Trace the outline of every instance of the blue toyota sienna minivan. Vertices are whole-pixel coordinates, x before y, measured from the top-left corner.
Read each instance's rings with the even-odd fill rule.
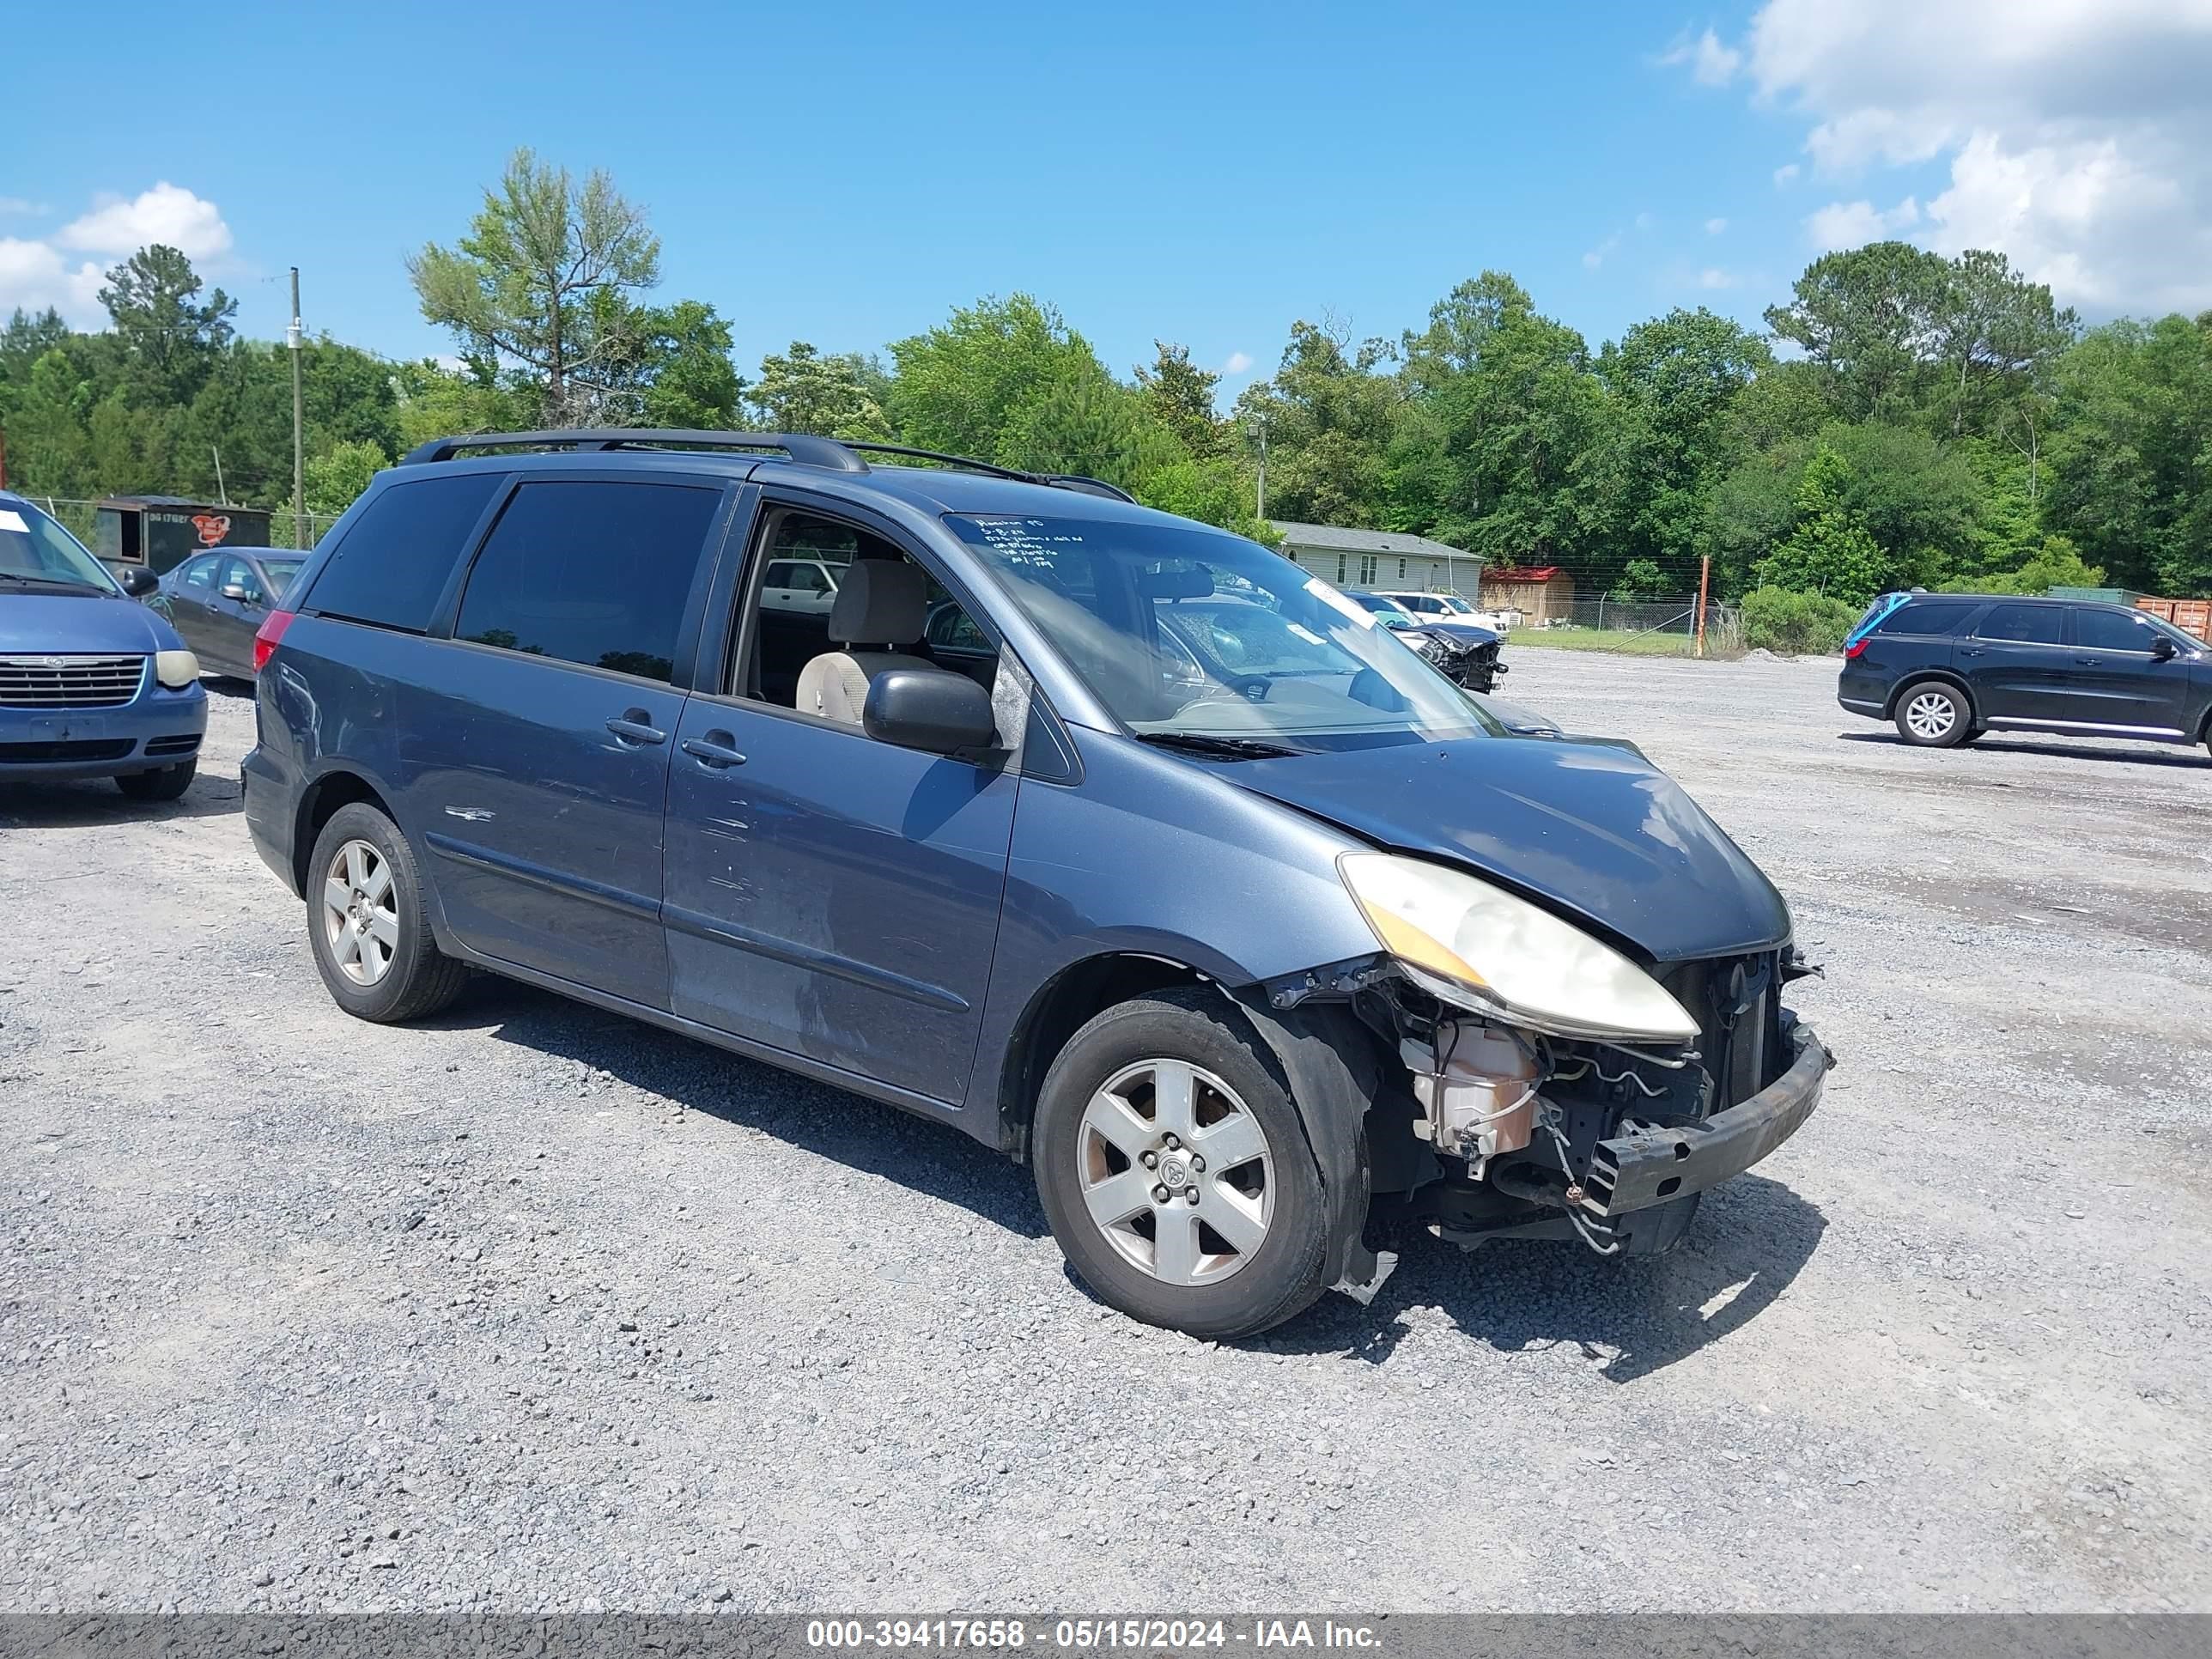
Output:
[[[23,497],[0,492],[0,783],[109,778],[131,799],[162,802],[181,797],[192,781],[208,714],[198,661],[165,619],[134,599],[115,576],[61,525]]]
[[[1214,1338],[1264,1330],[1333,1287],[1371,1294],[1401,1229],[1431,1228],[1462,1244],[1508,1237],[1577,1237],[1603,1255],[1664,1250],[1684,1233],[1703,1190],[1765,1158],[1814,1110],[1830,1056],[1780,1000],[1801,964],[1783,898],[1724,832],[1631,744],[1507,725],[1330,586],[1252,541],[1137,506],[1112,485],[800,435],[623,432],[497,434],[428,443],[379,479],[328,537],[258,640],[258,742],[244,763],[246,816],[259,852],[303,903],[320,977],[349,1013],[398,1022],[443,1006],[475,969],[509,975],[948,1122],[1028,1164],[1068,1261],[1100,1297],[1133,1316]],[[831,574],[834,599],[794,583],[809,567]]]

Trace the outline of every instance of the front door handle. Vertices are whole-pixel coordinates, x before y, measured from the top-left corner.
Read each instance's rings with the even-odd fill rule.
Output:
[[[733,735],[726,731],[713,730],[702,737],[685,739],[680,746],[706,769],[719,770],[745,763],[746,757],[733,747]]]
[[[2075,660],[2077,665],[2090,666],[2100,665],[2100,659],[2094,657],[2077,657]]]
[[[650,724],[650,713],[641,708],[631,708],[621,716],[610,718],[605,722],[605,728],[619,740],[631,744],[657,744],[665,742],[667,733]]]

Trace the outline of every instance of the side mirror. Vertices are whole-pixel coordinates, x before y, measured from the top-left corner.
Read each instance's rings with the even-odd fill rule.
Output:
[[[996,725],[990,695],[969,677],[944,669],[892,669],[877,676],[871,683],[863,708],[863,729],[870,738],[908,749],[945,755],[989,750],[997,745]]]
[[[223,586],[221,591],[221,596],[227,599],[240,603],[254,603],[259,596],[244,584],[233,582]]]
[[[134,599],[143,599],[159,589],[159,580],[150,569],[143,565],[125,564],[108,567],[125,593]]]
[[[2154,634],[2150,649],[2150,654],[2154,661],[2170,661],[2178,655],[2178,647],[2171,638],[2162,634]]]

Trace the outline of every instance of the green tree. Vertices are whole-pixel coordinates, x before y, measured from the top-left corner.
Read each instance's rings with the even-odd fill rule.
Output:
[[[1207,460],[1230,453],[1231,437],[1214,405],[1220,376],[1192,362],[1187,346],[1156,341],[1157,356],[1152,368],[1137,367],[1136,379],[1152,418],[1173,434],[1194,459]]]
[[[746,393],[747,406],[764,429],[860,440],[884,441],[891,435],[879,396],[883,376],[859,354],[823,354],[810,343],[793,341],[785,353],[763,356],[758,378]]]
[[[375,443],[348,441],[335,444],[307,463],[304,469],[306,512],[331,517],[344,512],[368,485],[375,473],[392,464],[392,458]]]
[[[635,355],[615,367],[602,401],[617,423],[665,428],[707,430],[731,428],[737,424],[744,384],[731,360],[732,327],[709,304],[684,300],[667,307],[638,307],[619,329]],[[623,302],[610,295],[599,303],[617,307]]]
[[[236,303],[218,287],[204,301],[198,298],[204,285],[185,255],[174,247],[157,244],[140,250],[107,272],[107,283],[98,296],[112,319],[117,337],[155,398],[187,398],[199,386],[212,359],[233,337]]]
[[[488,191],[469,232],[453,248],[429,243],[406,262],[425,319],[450,330],[474,357],[504,369],[535,395],[549,425],[574,425],[608,417],[607,396],[639,362],[653,318],[632,299],[659,281],[659,246],[641,210],[623,198],[606,173],[596,169],[578,184],[566,169],[541,161],[526,147],[515,151],[496,190]]]
[[[1267,505],[1271,518],[1364,527],[1383,523],[1390,504],[1385,462],[1407,393],[1398,378],[1374,372],[1396,355],[1387,341],[1369,340],[1353,350],[1341,327],[1303,321],[1295,323],[1275,376],[1247,387],[1236,406],[1241,425],[1265,428],[1267,445]]]
[[[1850,605],[1863,605],[1884,589],[1889,562],[1874,538],[1850,510],[1846,499],[1854,481],[1849,464],[1825,443],[1807,463],[1796,493],[1796,525],[1771,555],[1759,564],[1757,574],[1761,586],[1820,593]]]
[[[1032,405],[1054,398],[1073,383],[1111,380],[1087,340],[1070,328],[1057,310],[1019,293],[1005,299],[988,297],[955,311],[945,324],[890,346],[896,371],[887,391],[886,414],[903,441],[917,447],[1018,465],[1009,452],[1010,442],[1034,450],[1032,436],[1013,437],[1034,426],[1027,413]]]
[[[1921,405],[1929,377],[1928,369],[1949,274],[1942,257],[1903,242],[1887,241],[1821,256],[1796,282],[1790,302],[1767,308],[1764,317],[1773,335],[1802,349],[1830,410],[1845,421],[1906,418]]]

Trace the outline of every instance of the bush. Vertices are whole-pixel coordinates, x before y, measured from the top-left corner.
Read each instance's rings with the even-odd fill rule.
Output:
[[[1749,648],[1764,648],[1779,654],[1830,653],[1837,652],[1861,613],[1842,599],[1767,585],[1746,594],[1741,606],[1745,645]]]

